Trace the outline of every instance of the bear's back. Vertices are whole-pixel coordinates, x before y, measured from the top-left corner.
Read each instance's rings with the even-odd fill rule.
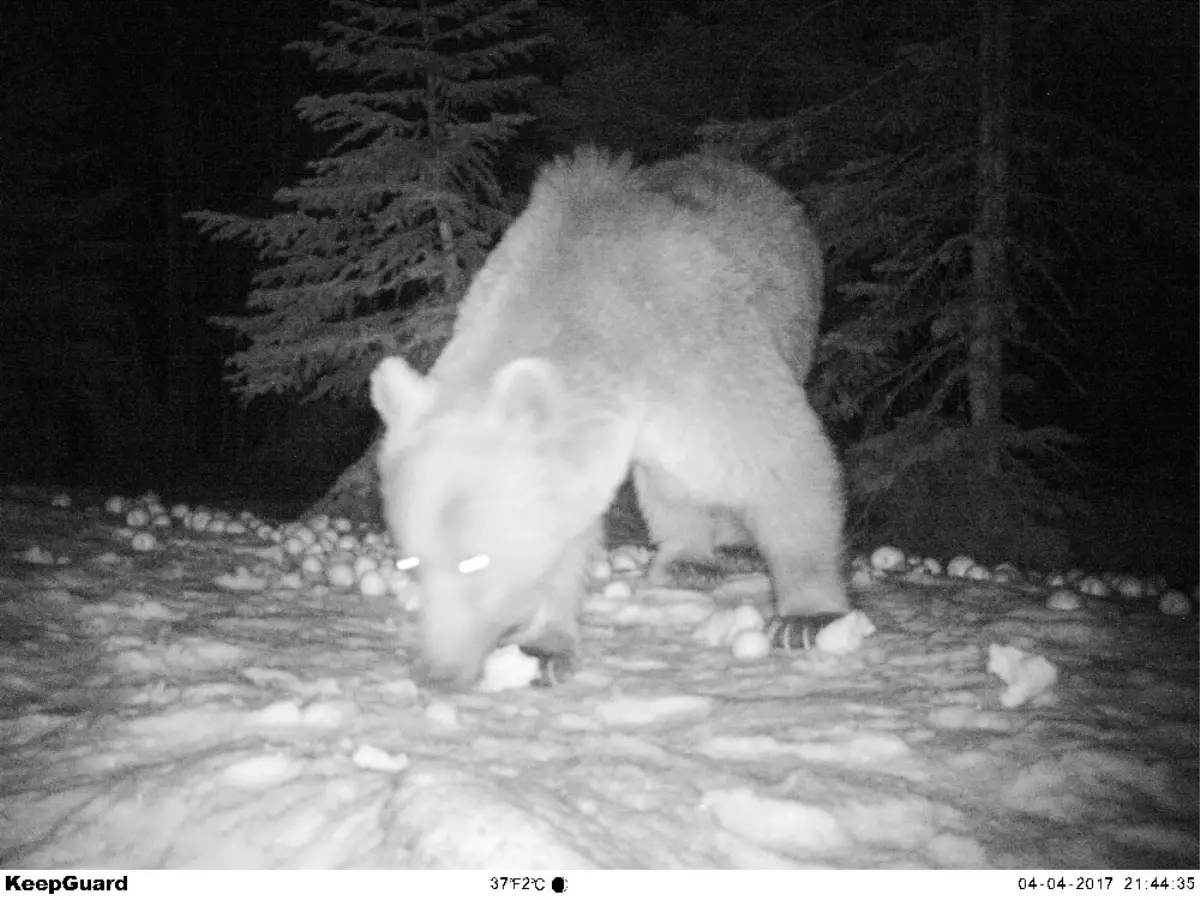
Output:
[[[527,209],[512,225],[470,287],[453,338],[434,371],[445,382],[481,389],[500,366],[523,355],[550,359],[581,386],[605,388],[615,381],[674,391],[682,378],[692,385],[742,378],[747,366],[776,368],[782,359],[806,374],[820,301],[820,258],[801,208],[771,180],[738,163],[698,156],[641,169],[594,151],[582,151],[572,159],[555,161],[538,176]],[[792,341],[793,323],[804,340]]]

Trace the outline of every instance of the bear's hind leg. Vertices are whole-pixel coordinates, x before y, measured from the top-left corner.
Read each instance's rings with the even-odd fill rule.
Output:
[[[634,465],[633,478],[639,505],[653,541],[657,544],[657,550],[647,574],[648,581],[654,586],[664,586],[673,583],[672,568],[679,563],[698,563],[712,566],[715,562],[716,527],[713,513],[710,509],[689,500],[682,489],[673,489],[670,477],[658,471],[652,472],[642,465]]]
[[[838,464],[832,448],[812,410],[806,404],[791,419],[790,440],[780,442],[778,454],[756,472],[760,483],[747,492],[745,519],[770,570],[775,596],[776,610],[781,619],[823,625],[849,612],[842,571],[842,547],[843,505]]]

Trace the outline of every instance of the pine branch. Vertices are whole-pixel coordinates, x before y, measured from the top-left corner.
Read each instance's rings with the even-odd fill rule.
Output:
[[[308,176],[275,192],[279,212],[264,219],[207,211],[190,214],[213,239],[245,242],[257,247],[262,264],[247,302],[249,315],[214,319],[249,342],[231,357],[231,380],[246,397],[277,391],[308,391],[307,396],[359,393],[375,360],[389,352],[424,355],[444,342],[464,273],[478,267],[508,216],[509,203],[494,174],[495,155],[532,115],[513,105],[538,81],[516,69],[546,38],[521,29],[536,6],[531,0],[393,4],[337,1],[342,18],[323,24],[324,39],[291,43],[287,49],[306,53],[315,68],[356,79],[362,87],[333,94],[300,98],[296,114],[315,131],[335,137],[326,155],[308,164]]]

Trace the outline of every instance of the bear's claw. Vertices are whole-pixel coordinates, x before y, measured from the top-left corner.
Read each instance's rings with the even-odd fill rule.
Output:
[[[775,616],[766,626],[766,634],[774,647],[788,651],[797,650],[810,650],[814,648],[817,635],[823,628],[845,616],[846,611],[797,615]]]
[[[545,688],[551,688],[562,684],[569,680],[574,670],[574,661],[572,655],[556,652],[548,652],[539,648],[522,646],[521,652],[538,660],[538,674],[531,684],[536,687]]]

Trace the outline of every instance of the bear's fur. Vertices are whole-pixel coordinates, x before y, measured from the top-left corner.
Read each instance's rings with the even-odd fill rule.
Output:
[[[525,212],[514,222],[471,284],[451,340],[427,378],[396,357],[382,361],[372,377],[371,398],[387,427],[378,457],[385,514],[401,551],[418,559],[422,598],[420,649],[428,676],[470,682],[489,651],[505,637],[543,654],[570,656],[578,645],[578,616],[588,558],[600,547],[602,516],[631,466],[651,534],[671,556],[711,554],[715,522],[728,521],[746,529],[768,563],[781,616],[805,616],[848,611],[840,572],[842,499],[837,459],[799,383],[811,360],[820,308],[821,258],[802,209],[774,183],[741,164],[700,155],[641,169],[586,148],[543,169]]]
[[[709,221],[708,233],[725,257],[752,271],[758,286],[749,299],[798,384],[804,385],[815,353],[824,287],[823,266],[819,245],[803,210],[769,178],[746,166],[717,156],[696,154],[645,169],[644,189],[664,194]],[[720,545],[753,544],[753,537],[734,512],[714,509],[704,516],[692,515],[661,496],[641,466],[633,465],[633,480],[644,518],[659,547],[647,576],[651,583],[661,585],[671,582],[671,566],[680,560],[705,562],[711,560]]]

